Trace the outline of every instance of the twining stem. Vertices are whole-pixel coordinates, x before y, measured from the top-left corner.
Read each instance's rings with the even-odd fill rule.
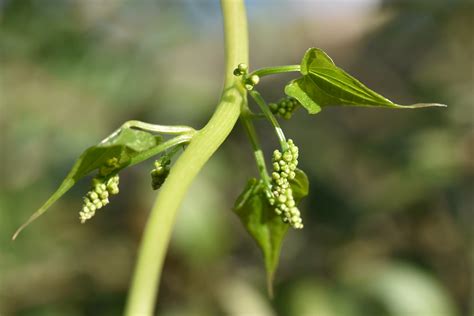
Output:
[[[285,136],[277,120],[264,100],[260,93],[255,90],[252,90],[248,92],[260,108],[266,117],[271,123],[273,126],[280,143],[280,145],[283,151],[285,151],[288,147]]]
[[[264,155],[258,140],[258,137],[256,133],[255,128],[250,118],[250,110],[243,108],[241,116],[241,120],[244,127],[251,142],[254,153],[255,161],[256,159],[257,166],[260,176],[268,190],[271,188],[270,178],[266,167]]]
[[[123,124],[123,128],[136,128],[152,132],[167,134],[181,134],[195,132],[194,128],[186,126],[178,126],[180,125],[173,126],[153,124],[135,120],[130,120]]]
[[[287,65],[283,66],[267,67],[258,69],[252,72],[248,75],[249,79],[252,75],[258,75],[256,76],[261,77],[269,75],[282,73],[289,72],[299,72],[300,70],[300,65]]]
[[[106,143],[112,139],[120,133],[123,129],[130,128],[134,128],[141,129],[147,131],[165,134],[177,135],[196,132],[192,127],[184,126],[173,126],[153,124],[148,123],[136,120],[131,120],[126,122],[119,128],[112,133],[107,137],[101,141],[101,144]]]
[[[177,211],[191,183],[197,174],[230,133],[239,117],[241,109],[247,102],[245,90],[240,80],[233,75],[233,71],[239,63],[248,63],[248,42],[246,12],[243,0],[221,0],[222,11],[224,19],[225,51],[226,59],[224,90],[216,110],[207,125],[195,134],[183,154],[177,160],[161,189],[145,228],[138,254],[137,262],[133,276],[125,312],[129,316],[145,316],[152,315],[158,291],[158,287],[164,260],[168,246]]]

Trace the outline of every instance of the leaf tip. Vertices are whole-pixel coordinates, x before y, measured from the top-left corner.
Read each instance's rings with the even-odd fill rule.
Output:
[[[28,220],[21,225],[15,232],[12,237],[13,242],[23,230],[30,224],[39,217],[42,213],[42,209],[41,209],[36,212],[32,214]]]
[[[418,104],[408,105],[397,105],[398,108],[416,109],[420,108],[437,107],[441,107],[445,108],[449,107],[445,104],[435,103],[416,103]]]
[[[23,229],[24,227],[24,225],[21,226],[16,230],[11,239],[13,241],[15,241],[18,236]]]

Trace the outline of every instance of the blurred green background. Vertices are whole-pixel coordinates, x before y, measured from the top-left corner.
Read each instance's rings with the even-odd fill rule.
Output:
[[[158,305],[158,315],[453,316],[472,315],[474,167],[473,105],[474,101],[473,56],[474,5],[472,1],[379,1],[375,0],[299,1],[253,1],[247,1],[251,42],[251,68],[298,63],[307,47],[323,47],[337,63],[369,86],[400,103],[431,102],[447,103],[450,107],[408,111],[344,108],[328,108],[315,117],[299,111],[290,122],[283,122],[284,130],[300,146],[301,166],[311,179],[310,195],[301,206],[306,229],[288,233],[275,283],[275,300],[267,299],[261,254],[230,208],[249,177],[257,175],[251,149],[240,124],[200,174],[182,206],[166,261]],[[201,128],[216,106],[223,80],[223,41],[222,22],[217,1],[87,0],[0,0],[0,315],[118,315],[122,312],[142,230],[155,197],[148,179],[152,160],[122,173],[120,194],[87,225],[79,225],[78,216],[82,196],[90,187],[87,180],[81,182],[56,204],[50,212],[32,225],[14,242],[9,241],[12,233],[53,191],[78,155],[129,118],[164,124],[185,124]],[[293,75],[263,79],[259,89],[269,102],[281,98],[283,86]],[[268,155],[278,144],[267,123],[257,125]]]

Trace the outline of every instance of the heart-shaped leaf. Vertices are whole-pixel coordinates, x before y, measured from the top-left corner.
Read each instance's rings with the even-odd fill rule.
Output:
[[[310,48],[305,54],[301,64],[301,73],[304,77],[291,81],[285,88],[285,92],[288,96],[296,98],[308,111],[311,114],[316,114],[325,106],[339,106],[382,107],[400,109],[409,109],[436,106],[440,106],[445,107],[446,105],[435,103],[421,103],[403,106],[396,104],[367,87],[359,81],[335,65],[331,58],[323,51],[317,48]]]
[[[242,194],[238,198],[235,204],[234,210],[249,233],[256,242],[263,254],[267,276],[267,287],[270,297],[273,293],[272,286],[275,272],[277,268],[282,244],[284,238],[288,230],[289,224],[283,222],[281,218],[269,203],[266,194],[265,186],[262,181],[252,178],[248,183]],[[296,201],[298,202],[308,194],[309,184],[307,177],[303,171],[297,169],[295,179],[289,182],[291,187]]]
[[[118,135],[109,141],[89,148],[82,153],[75,163],[66,177],[55,192],[50,197],[13,235],[14,240],[21,231],[33,221],[46,212],[49,208],[54,203],[82,178],[95,170],[100,168],[105,162],[113,158],[117,158],[117,167],[115,173],[131,164],[135,164],[149,157],[140,154],[158,146],[162,141],[162,137],[144,131],[127,128],[123,128]]]

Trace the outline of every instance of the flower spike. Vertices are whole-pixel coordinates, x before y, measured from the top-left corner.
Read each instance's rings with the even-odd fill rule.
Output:
[[[288,148],[282,152],[275,150],[272,159],[273,166],[272,179],[272,185],[271,192],[273,196],[268,199],[271,205],[275,206],[275,212],[282,217],[282,221],[289,223],[293,228],[300,229],[304,227],[300,216],[300,212],[296,206],[289,180],[293,180],[296,176],[295,172],[298,162],[298,148],[291,139],[287,141]]]

